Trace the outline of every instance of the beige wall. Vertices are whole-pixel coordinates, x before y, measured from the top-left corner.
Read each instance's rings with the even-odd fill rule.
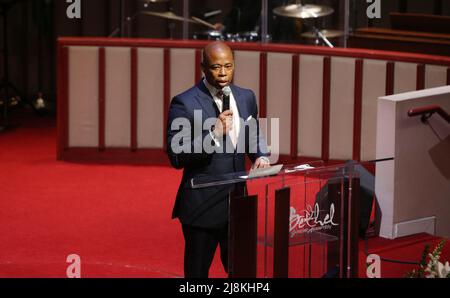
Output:
[[[266,90],[267,117],[280,118],[280,154],[289,155],[291,150],[291,93],[293,84],[298,84],[298,123],[296,132],[298,137],[297,151],[300,156],[321,157],[322,145],[323,62],[325,56],[299,53],[299,80],[292,82],[292,53],[267,52],[267,86],[260,86],[260,52],[256,50],[235,50],[236,66],[235,83],[240,86],[254,90],[259,104],[260,90]],[[69,46],[68,115],[69,147],[89,147],[94,148],[98,146],[98,46]],[[164,122],[164,48],[140,46],[137,49],[138,66],[137,89],[138,97],[137,126],[137,136],[138,148],[163,148]],[[130,115],[131,47],[118,47],[110,46],[105,48],[105,77],[106,81],[105,116],[105,140],[107,148],[130,148]],[[351,159],[353,154],[355,59],[331,56],[329,151],[331,159]],[[362,86],[361,143],[361,160],[370,160],[376,158],[375,147],[377,116],[377,98],[385,94],[386,84],[386,60],[363,59]],[[196,53],[194,48],[170,48],[169,52],[170,58],[170,79],[169,94],[170,98],[195,84],[195,61]],[[415,90],[418,63],[395,62],[394,89],[396,93]],[[446,83],[448,67],[435,65],[425,65],[425,87],[435,87]]]

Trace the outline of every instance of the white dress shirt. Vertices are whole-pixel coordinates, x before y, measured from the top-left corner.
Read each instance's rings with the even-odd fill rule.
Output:
[[[233,114],[233,125],[230,131],[229,130],[229,135],[233,144],[234,148],[236,148],[237,139],[239,134],[240,128],[240,117],[236,102],[232,92],[231,91],[229,101],[230,99],[230,108]],[[210,93],[217,106],[219,111],[222,112],[223,103],[222,98],[219,97],[218,94],[221,90],[218,89],[213,86],[204,78],[203,81]],[[220,147],[220,143],[212,132],[210,134],[215,143],[216,147]],[[265,156],[261,156],[260,159],[264,160],[268,164],[270,165],[270,160]]]
[[[232,142],[233,146],[236,148],[237,139],[239,134],[240,128],[240,118],[239,113],[235,99],[231,91],[229,99],[230,105],[230,110],[232,111],[233,115],[232,127],[228,133]],[[214,87],[204,78],[203,81],[205,85],[209,91],[219,110],[222,114],[223,100],[217,95],[221,90]],[[217,146],[221,146],[214,136],[212,136]]]

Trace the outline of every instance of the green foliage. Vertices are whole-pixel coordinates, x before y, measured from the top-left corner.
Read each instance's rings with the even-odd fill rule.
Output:
[[[442,239],[430,254],[429,252],[430,250],[429,245],[425,245],[419,265],[419,268],[406,273],[405,277],[412,278],[432,278],[441,277],[450,278],[449,263],[447,262],[444,264],[439,261],[443,248],[447,240]],[[427,261],[427,256],[429,260]]]

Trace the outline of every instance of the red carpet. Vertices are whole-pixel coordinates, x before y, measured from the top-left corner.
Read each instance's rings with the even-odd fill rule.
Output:
[[[66,257],[70,254],[78,254],[81,258],[81,277],[181,277],[183,273],[183,239],[178,221],[171,220],[171,212],[181,172],[168,167],[148,166],[80,164],[56,161],[56,128],[53,118],[26,117],[14,118],[21,124],[17,128],[0,133],[0,239],[0,277],[66,277]],[[369,251],[386,257],[418,261],[425,243],[436,244],[439,239],[426,235],[417,235],[393,241],[377,238],[370,239]],[[384,277],[401,277],[411,266],[383,263],[382,271]],[[211,270],[210,277],[226,277],[217,255]],[[361,252],[360,276],[365,276],[365,258]],[[450,248],[448,243],[445,249],[446,257],[450,256]]]

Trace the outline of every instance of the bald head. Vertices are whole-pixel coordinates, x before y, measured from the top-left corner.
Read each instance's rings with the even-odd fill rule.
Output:
[[[203,49],[203,63],[204,65],[208,65],[210,60],[211,60],[211,56],[218,55],[218,54],[229,55],[233,58],[233,53],[230,47],[225,43],[221,41],[215,41],[206,45]]]
[[[234,60],[233,53],[231,49],[228,45],[223,42],[218,41],[207,44],[203,50],[203,60],[201,65],[207,81],[216,88],[221,89],[227,85],[231,84],[233,78],[234,70]]]

